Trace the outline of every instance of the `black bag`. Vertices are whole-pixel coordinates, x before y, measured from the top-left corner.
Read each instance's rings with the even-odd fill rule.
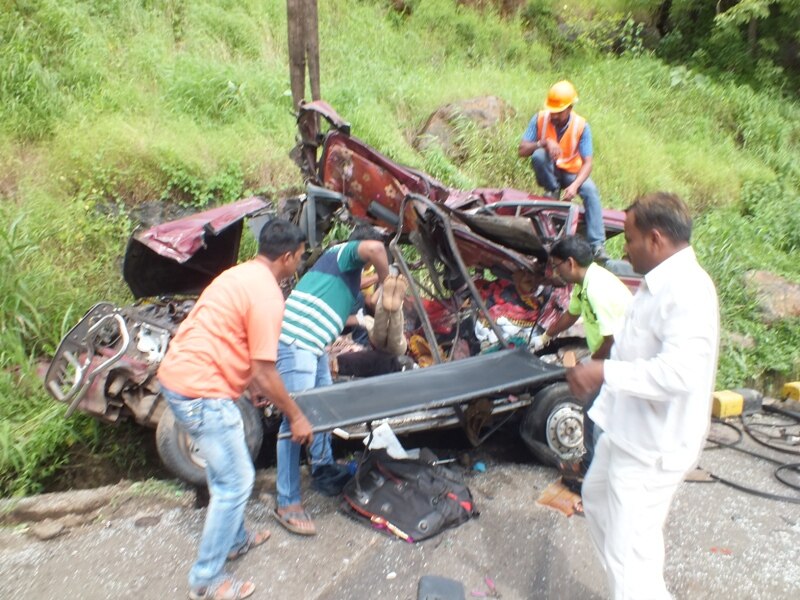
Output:
[[[427,449],[421,450],[419,459],[398,460],[391,457],[382,449],[368,452],[351,481],[346,484],[343,490],[343,510],[367,520],[374,526],[386,530],[408,542],[415,542],[429,538],[447,529],[462,524],[477,514],[470,491],[456,472],[443,466],[435,464],[437,458]]]

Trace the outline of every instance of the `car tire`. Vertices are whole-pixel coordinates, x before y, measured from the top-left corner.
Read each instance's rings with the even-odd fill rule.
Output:
[[[176,420],[168,405],[159,421],[156,431],[156,444],[158,453],[165,467],[174,475],[184,481],[193,485],[206,485],[205,462],[199,454],[191,437],[187,434]],[[261,417],[261,411],[253,406],[247,398],[243,397],[236,402],[242,416],[246,443],[252,460],[258,455],[263,441],[263,425]]]
[[[548,386],[537,393],[527,410],[520,425],[520,432],[522,439],[537,459],[548,465],[557,466],[559,462],[577,460],[584,453],[583,440],[583,410],[586,403],[572,395],[566,382],[558,382]]]

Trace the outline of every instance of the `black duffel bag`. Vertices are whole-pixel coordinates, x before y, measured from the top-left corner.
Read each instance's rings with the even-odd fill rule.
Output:
[[[459,474],[444,466],[436,464],[437,457],[427,449],[421,450],[419,459],[394,459],[384,450],[370,450],[360,463],[354,477],[343,488],[343,511],[369,522],[372,526],[383,529],[408,542],[417,542],[431,537],[447,529],[461,524],[478,514],[470,491]]]

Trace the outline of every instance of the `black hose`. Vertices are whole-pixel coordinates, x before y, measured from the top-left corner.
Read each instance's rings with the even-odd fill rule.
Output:
[[[721,420],[722,419],[712,418],[713,422],[726,427],[735,431],[737,435],[737,439],[733,442],[725,442],[714,440],[707,436],[707,441],[716,444],[720,447],[726,447],[730,448],[741,442],[743,438],[743,434],[741,430],[731,423]],[[710,449],[707,446],[706,449]]]
[[[780,474],[785,470],[791,470],[800,476],[800,463],[789,463],[780,466],[775,470],[774,474],[777,480],[785,485],[796,490],[800,491],[800,485],[790,482],[782,477]]]
[[[780,483],[800,492],[800,485],[789,481],[783,473],[790,470],[800,475],[800,463],[785,463],[767,456],[737,446],[743,439],[743,432],[732,423],[714,418],[714,422],[733,430],[737,433],[737,439],[732,442],[726,442],[708,437],[707,441],[720,447],[729,448],[763,460],[778,465],[773,474]],[[800,498],[769,493],[759,489],[752,488],[718,476],[712,473],[708,473],[712,479],[739,491],[766,499],[787,502],[794,504],[800,504]],[[750,438],[762,445],[778,452],[790,454],[800,454],[799,452],[773,445],[758,439],[748,426],[743,417],[739,417],[743,427]],[[792,419],[800,423],[800,415],[792,412],[765,406],[765,411],[775,413]]]
[[[800,498],[798,498],[773,494],[745,486],[729,480],[710,474],[713,479],[728,486],[751,495],[767,499],[787,502],[795,504],[800,504]]]
[[[800,456],[800,451],[790,449],[772,444],[769,443],[758,438],[753,431],[750,425],[749,426],[742,416],[741,421],[744,429],[751,439],[752,439],[757,443],[763,446],[779,452],[793,455]],[[770,411],[793,419],[800,422],[800,418],[787,411],[778,411],[781,409],[777,409]],[[764,409],[771,408],[775,408],[765,406]]]

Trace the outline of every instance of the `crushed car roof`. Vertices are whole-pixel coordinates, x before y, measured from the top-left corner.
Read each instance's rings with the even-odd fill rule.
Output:
[[[245,199],[136,232],[129,239],[123,266],[123,277],[136,298],[162,295],[185,294],[198,294],[220,273],[236,264],[244,219],[271,207],[268,203],[256,196]]]

